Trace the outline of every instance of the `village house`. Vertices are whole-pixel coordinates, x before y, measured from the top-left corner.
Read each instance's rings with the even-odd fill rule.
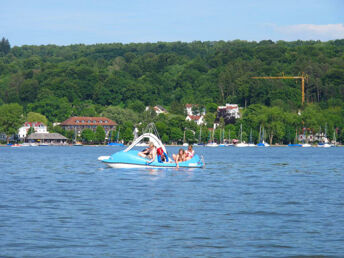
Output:
[[[205,114],[205,110],[204,108],[200,109],[199,106],[200,105],[194,104],[186,104],[185,107],[186,115],[188,116],[192,115],[199,116],[204,116]]]
[[[23,126],[19,128],[19,130],[18,135],[20,139],[22,139],[26,138],[28,133],[31,127],[34,131],[36,133],[49,133],[47,129],[47,126],[40,122],[25,122]]]
[[[41,146],[43,144],[54,145],[61,145],[66,144],[68,139],[64,136],[58,133],[32,133],[27,137],[27,141],[32,142],[39,142]]]
[[[60,124],[63,129],[76,131],[78,135],[81,135],[81,132],[85,129],[90,129],[94,131],[96,131],[97,126],[99,126],[103,127],[105,131],[107,136],[108,136],[109,132],[116,129],[116,127],[117,123],[105,117],[71,117]]]
[[[187,121],[193,121],[198,125],[203,125],[204,123],[204,116],[202,115],[187,115],[186,120]]]
[[[166,109],[159,105],[157,105],[152,108],[157,115],[162,114],[166,114],[168,113]],[[145,111],[147,111],[152,107],[147,106],[145,109]]]
[[[218,124],[220,120],[220,118],[223,118],[226,125],[231,123],[234,124],[236,119],[239,119],[240,117],[240,113],[239,108],[237,104],[227,104],[224,106],[218,106],[217,111],[216,120],[215,118],[215,123]]]

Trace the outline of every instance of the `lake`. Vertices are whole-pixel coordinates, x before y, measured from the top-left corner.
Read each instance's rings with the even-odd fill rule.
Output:
[[[113,154],[120,147],[44,147],[0,148],[0,256],[13,256],[54,257],[58,256],[79,257],[89,256],[98,257],[109,256],[142,257],[184,257],[203,256],[214,257],[243,256],[287,256],[306,255],[344,256],[344,148],[292,148],[288,147],[250,148],[220,147],[216,148],[196,147],[196,153],[204,155],[206,169],[118,169],[108,168],[97,160],[97,156]],[[168,147],[169,153],[177,153],[178,147]]]

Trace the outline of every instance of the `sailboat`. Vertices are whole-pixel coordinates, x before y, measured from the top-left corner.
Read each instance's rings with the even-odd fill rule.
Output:
[[[224,142],[224,131],[222,128],[220,131],[220,142],[219,147],[226,147],[227,146]]]
[[[252,138],[252,127],[250,130],[250,138],[249,142],[248,147],[255,147],[257,146],[253,143]]]
[[[335,147],[336,147],[336,131],[334,128],[333,135],[333,142],[332,140],[333,144],[330,146]]]
[[[305,128],[304,127],[304,132],[303,136],[305,136],[303,138],[305,142],[302,144],[302,147],[311,147],[311,144],[308,143],[308,141],[306,133],[305,133],[307,129]]]
[[[215,129],[213,129],[213,132],[212,137],[210,137],[212,141],[206,144],[205,146],[210,147],[218,147],[218,145],[215,141],[214,143],[214,135]]]
[[[235,144],[231,143],[230,130],[229,128],[228,137],[228,142],[227,146],[235,146],[233,145]]]
[[[318,144],[317,148],[318,147],[328,148],[332,146],[328,143],[327,134],[327,124],[325,124],[325,133],[322,141],[318,143]]]
[[[271,146],[269,144],[265,142],[265,133],[264,126],[262,129],[260,125],[260,142],[256,145],[259,147],[267,147]]]
[[[188,146],[190,145],[186,142],[185,129],[184,131],[183,142],[183,146],[187,147]]]
[[[242,141],[242,123],[240,126],[240,143],[238,143],[234,146],[237,147],[248,147],[248,144]]]
[[[74,138],[74,142],[73,146],[83,146],[83,144],[81,142],[77,141],[77,134],[76,129],[75,127]]]

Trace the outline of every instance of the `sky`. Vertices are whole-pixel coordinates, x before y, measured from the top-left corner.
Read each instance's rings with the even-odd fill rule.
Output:
[[[270,40],[276,41],[281,40],[291,41],[298,40],[318,40],[325,41],[344,38],[344,0],[199,0],[120,0],[19,0],[0,0],[0,37],[8,38],[12,46],[54,44],[59,45],[109,43],[117,42],[126,43],[136,42],[179,41],[189,42],[197,40],[203,41],[232,40],[238,39],[251,41]]]

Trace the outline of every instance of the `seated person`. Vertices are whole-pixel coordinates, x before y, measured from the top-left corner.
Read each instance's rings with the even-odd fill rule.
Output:
[[[148,148],[138,153],[139,156],[144,158],[151,159],[147,162],[149,163],[153,162],[155,159],[157,152],[156,148],[152,142],[150,142]]]
[[[195,154],[195,153],[192,146],[190,145],[189,144],[187,151],[186,149],[185,154],[186,160],[188,160],[192,159]]]
[[[162,163],[164,162],[168,162],[169,160],[167,155],[162,148],[163,147],[159,147],[157,150],[158,162]]]
[[[172,156],[175,161],[177,165],[176,167],[179,168],[179,162],[183,162],[186,161],[185,153],[184,149],[179,149],[178,153],[177,155],[173,154],[173,156]]]

